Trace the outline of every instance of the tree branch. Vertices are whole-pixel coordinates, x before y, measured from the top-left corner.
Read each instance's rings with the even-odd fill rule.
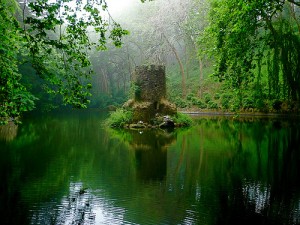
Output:
[[[288,2],[295,4],[295,5],[300,6],[300,2],[296,2],[295,0],[288,0]]]

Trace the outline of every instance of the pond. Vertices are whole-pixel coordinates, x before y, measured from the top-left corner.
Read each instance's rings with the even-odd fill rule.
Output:
[[[199,117],[195,118],[196,124],[193,128],[176,130],[172,132],[161,131],[118,131],[105,128],[102,123],[108,115],[100,112],[82,111],[59,114],[26,117],[21,125],[0,128],[0,174],[1,178],[0,201],[0,224],[180,224],[205,224],[209,225],[222,224],[300,224],[300,118],[267,118]]]

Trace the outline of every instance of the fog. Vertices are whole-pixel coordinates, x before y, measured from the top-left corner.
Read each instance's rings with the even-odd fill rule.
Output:
[[[132,95],[131,85],[135,67],[144,64],[148,65],[153,64],[163,65],[166,67],[168,91],[168,98],[173,100],[179,96],[185,96],[187,92],[187,78],[192,84],[189,88],[197,92],[200,71],[198,53],[196,49],[197,30],[201,24],[195,17],[199,17],[199,4],[196,4],[198,0],[163,0],[147,1],[143,3],[139,0],[106,0],[107,6],[107,10],[102,10],[102,6],[98,5],[99,14],[106,23],[105,28],[107,31],[104,39],[107,49],[99,49],[87,47],[88,56],[92,64],[93,75],[91,79],[92,87],[89,107],[105,109],[110,106],[120,106]],[[116,24],[128,31],[128,35],[123,36],[121,40],[123,46],[115,47],[109,33],[113,32],[113,28]],[[76,12],[76,19],[85,21],[89,20],[90,16],[83,10],[85,1],[80,5],[80,10]],[[91,27],[89,27],[89,40],[97,42],[97,38],[102,37]],[[43,99],[39,102],[47,106],[53,102],[51,98],[45,94],[39,98]],[[33,87],[34,91],[40,92],[41,82]],[[74,0],[69,3],[63,3],[70,7],[76,9]],[[53,39],[57,38],[61,35],[57,32],[51,33]],[[64,14],[64,7],[62,7],[62,11],[61,19],[67,18],[68,14]],[[198,9],[194,7],[194,4],[198,5]],[[57,0],[49,0],[50,3]],[[28,85],[30,85],[30,79],[28,79]],[[24,71],[30,68],[23,68]],[[59,30],[65,32],[66,29]],[[60,102],[56,99],[56,104]],[[193,32],[189,32],[192,28]]]
[[[121,13],[128,10],[132,7],[142,3],[137,0],[106,0],[107,6],[108,4],[108,9],[111,14],[116,16]]]

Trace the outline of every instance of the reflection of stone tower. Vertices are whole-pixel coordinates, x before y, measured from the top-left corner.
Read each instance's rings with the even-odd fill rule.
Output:
[[[126,130],[126,137],[129,137],[126,140],[131,148],[135,152],[136,172],[138,178],[145,181],[156,180],[162,180],[166,177],[167,173],[167,156],[168,152],[167,150],[176,140],[176,133],[172,132],[169,133],[164,131],[158,130],[145,130],[141,133],[135,130]]]
[[[133,82],[134,80],[134,89],[135,93],[134,98],[126,102],[124,106],[132,109],[134,114],[133,118],[134,122],[140,121],[149,122],[154,118],[157,113],[163,115],[174,115],[176,112],[176,105],[172,104],[166,100],[166,87],[165,66],[151,65],[149,66],[140,66],[136,67]]]

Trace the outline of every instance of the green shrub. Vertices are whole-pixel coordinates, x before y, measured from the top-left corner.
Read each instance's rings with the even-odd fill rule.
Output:
[[[173,119],[175,123],[180,124],[184,126],[191,126],[193,123],[193,119],[187,114],[182,113],[178,112],[177,113],[177,114],[171,118]]]
[[[174,102],[175,103],[177,107],[181,108],[185,108],[189,105],[188,104],[186,101],[179,97],[177,97]]]
[[[205,103],[207,103],[211,101],[211,95],[208,93],[204,93],[204,99]]]
[[[263,99],[257,99],[255,102],[255,107],[261,111],[264,111],[265,109],[265,101],[264,103]]]
[[[271,111],[273,107],[272,104],[273,104],[271,100],[266,99],[266,100],[263,101],[263,107],[259,110],[265,113],[269,112]],[[289,106],[287,103],[286,107],[286,111],[287,111],[291,110],[289,108]],[[286,104],[282,104],[282,111],[285,107],[283,106]]]
[[[191,94],[188,94],[186,98],[188,101],[192,101],[193,98],[196,98],[194,94],[193,93],[189,93]]]
[[[239,111],[241,107],[240,102],[238,100],[234,100],[233,102],[232,100],[232,103],[230,107],[230,111],[235,112]]]
[[[243,99],[243,108],[247,108],[245,109],[250,108],[254,108],[254,102],[253,98],[249,97],[247,97]]]
[[[207,106],[204,102],[197,98],[193,98],[192,101],[193,105],[195,105],[202,109],[207,108]]]
[[[199,101],[200,100],[196,97],[193,97],[189,100],[191,101],[193,105],[197,105]]]
[[[125,123],[126,124],[132,123],[131,122],[133,115],[132,111],[126,110],[120,108],[115,111],[110,113],[110,115],[107,119],[105,124],[111,127],[118,128],[124,127]]]
[[[221,97],[222,96],[218,93],[215,93],[214,98],[216,100],[220,99]]]
[[[209,101],[208,104],[208,108],[213,109],[218,109],[219,108],[217,103],[212,101]]]
[[[192,97],[190,100],[191,104],[197,106],[201,109],[205,109],[207,106],[204,102],[200,101],[202,100],[196,97]]]
[[[223,109],[228,109],[230,108],[230,104],[233,97],[232,95],[228,94],[223,94],[221,100],[221,104]]]

